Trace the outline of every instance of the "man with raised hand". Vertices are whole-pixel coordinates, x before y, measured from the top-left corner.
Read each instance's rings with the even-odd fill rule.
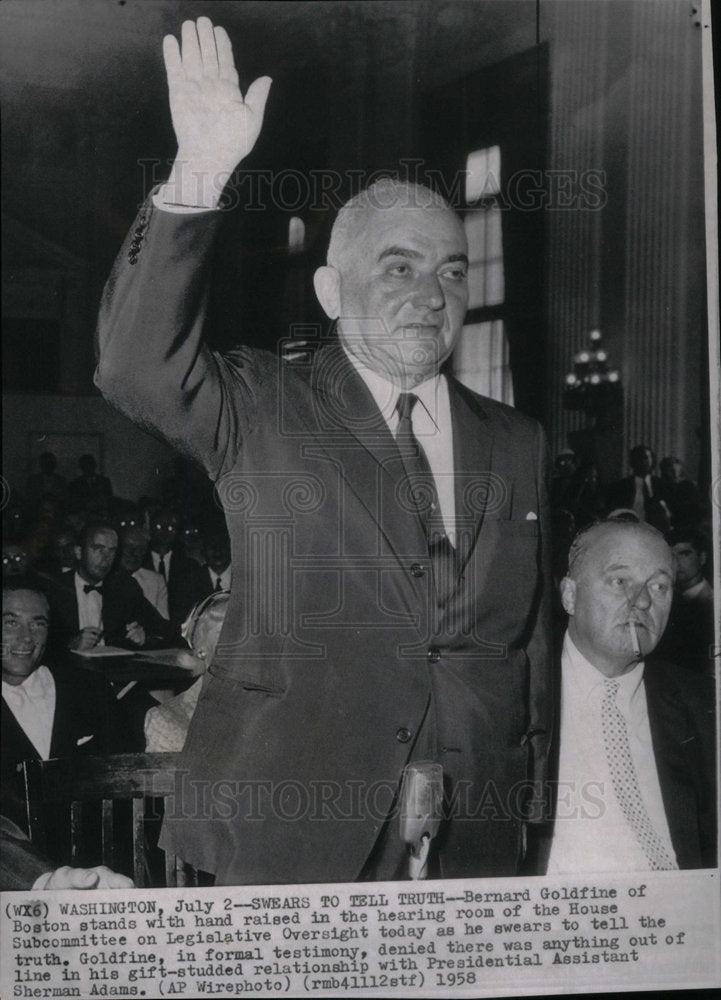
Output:
[[[110,277],[100,314],[97,383],[110,402],[206,468],[223,503],[231,540],[233,585],[223,631],[183,751],[188,779],[166,819],[163,844],[224,884],[408,878],[408,829],[399,825],[398,804],[404,770],[423,760],[443,768],[443,820],[427,860],[430,873],[447,877],[516,874],[534,792],[543,774],[550,732],[546,451],[541,427],[511,408],[474,394],[441,371],[460,334],[467,304],[467,245],[462,225],[444,200],[426,188],[387,179],[356,195],[339,211],[325,264],[314,275],[317,296],[336,329],[311,357],[292,360],[240,346],[221,355],[203,342],[211,253],[222,215],[217,209],[223,183],[253,147],[260,130],[271,80],[262,76],[242,96],[227,34],[202,18],[182,26],[182,46],[166,37],[164,49],[178,154],[169,179],[143,207]]]

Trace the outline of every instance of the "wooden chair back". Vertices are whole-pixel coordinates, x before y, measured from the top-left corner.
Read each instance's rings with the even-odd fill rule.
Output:
[[[160,799],[165,809],[174,796],[180,755],[175,753],[137,753],[106,756],[27,761],[23,764],[27,799],[29,836],[38,850],[48,854],[49,838],[63,812],[68,814],[70,855],[66,862],[72,865],[88,865],[88,825],[96,836],[98,825],[100,844],[93,844],[93,864],[101,863],[116,869],[118,856],[117,845],[123,841],[132,845],[132,876],[137,887],[145,887],[151,884],[149,846],[146,834],[149,822],[155,822],[156,833],[161,819]],[[166,854],[164,858],[165,886],[198,885],[196,870],[175,856]],[[124,809],[115,807],[124,801],[130,805]],[[94,826],[87,821],[91,813],[95,818]],[[125,830],[118,829],[119,824],[127,825]]]

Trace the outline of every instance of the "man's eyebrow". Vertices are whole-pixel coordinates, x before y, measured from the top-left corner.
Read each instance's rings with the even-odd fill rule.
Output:
[[[628,563],[616,563],[605,568],[604,573],[608,573],[623,570],[627,570],[632,568]],[[669,576],[673,575],[669,571],[662,567],[654,570],[649,579],[655,576],[663,574]]]
[[[382,251],[378,258],[379,262],[385,258],[391,256],[398,256],[410,259],[419,259],[423,257],[423,254],[410,248],[394,245]],[[448,256],[442,263],[462,262],[468,265],[469,261],[468,256],[464,253],[456,253]]]
[[[389,256],[398,256],[413,259],[420,259],[423,255],[419,252],[405,247],[394,245],[382,251],[378,258],[379,262],[380,261]]]

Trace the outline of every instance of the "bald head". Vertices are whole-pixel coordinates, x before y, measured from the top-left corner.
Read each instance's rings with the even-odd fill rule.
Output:
[[[327,256],[327,264],[342,271],[352,261],[353,251],[357,247],[359,238],[373,217],[396,208],[408,209],[419,208],[424,210],[454,213],[447,201],[441,195],[424,186],[387,177],[377,181],[353,197],[340,208],[332,229]]]

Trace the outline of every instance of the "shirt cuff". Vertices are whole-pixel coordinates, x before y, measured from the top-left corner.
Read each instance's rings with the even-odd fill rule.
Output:
[[[173,201],[173,195],[171,191],[167,190],[168,185],[162,185],[152,196],[152,200],[154,207],[161,211],[173,214],[200,214],[206,212],[214,212],[218,211],[218,207],[213,208],[199,205],[191,205],[180,203]]]

